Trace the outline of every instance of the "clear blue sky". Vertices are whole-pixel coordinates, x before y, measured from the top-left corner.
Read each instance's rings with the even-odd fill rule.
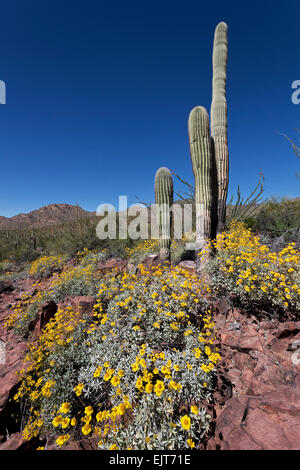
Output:
[[[1,162],[0,215],[9,216],[32,210],[51,203],[76,203],[88,210],[95,210],[100,203],[117,203],[119,195],[128,195],[129,204],[135,202],[137,194],[141,200],[153,200],[154,173],[161,166],[167,166],[189,181],[193,179],[188,144],[187,121],[190,110],[198,104],[210,109],[211,97],[211,60],[214,29],[218,22],[225,21],[229,28],[228,84],[227,88],[230,164],[229,195],[235,194],[238,183],[245,195],[256,186],[260,169],[265,174],[265,195],[299,196],[300,181],[294,176],[300,165],[288,142],[275,131],[286,133],[297,140],[294,128],[300,127],[300,105],[291,104],[292,82],[300,79],[299,56],[300,31],[299,26],[300,0],[238,2],[234,0],[208,2],[200,0],[105,1],[99,0],[11,0],[1,4],[0,51],[0,79],[7,83],[7,105],[0,105],[0,156]]]

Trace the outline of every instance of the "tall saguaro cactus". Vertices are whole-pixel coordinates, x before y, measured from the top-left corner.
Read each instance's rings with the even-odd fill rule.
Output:
[[[227,127],[227,110],[226,91],[228,46],[228,28],[226,23],[222,22],[217,25],[215,32],[213,48],[213,73],[212,92],[211,115],[211,134],[213,147],[213,151],[216,165],[218,190],[217,217],[218,222],[217,227],[217,233],[222,232],[224,228],[226,212],[226,203],[228,188],[229,162],[228,150]]]
[[[159,233],[160,255],[161,260],[170,260],[171,228],[171,214],[170,209],[173,203],[173,181],[171,173],[169,169],[165,167],[162,167],[157,170],[155,177],[155,202],[158,207],[158,221]]]
[[[203,248],[205,239],[211,239],[212,229],[213,193],[212,195],[213,181],[213,160],[209,124],[209,117],[205,108],[197,105],[190,113],[188,123],[188,129],[192,164],[195,180],[196,225],[196,239],[197,251]]]

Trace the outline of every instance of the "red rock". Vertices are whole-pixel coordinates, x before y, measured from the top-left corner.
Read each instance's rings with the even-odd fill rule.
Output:
[[[257,332],[255,336],[244,336],[244,334],[237,345],[237,347],[242,349],[249,350],[255,350],[259,351],[264,352],[261,340]]]
[[[246,419],[245,428],[247,434],[251,436],[254,441],[264,450],[285,450],[290,449],[290,444],[281,426],[274,417],[275,415],[264,411],[260,409],[253,409],[248,414]]]
[[[236,450],[253,450],[257,449],[274,450],[286,449],[300,450],[300,365],[297,361],[296,355],[300,352],[300,322],[288,322],[280,323],[273,321],[258,322],[255,318],[244,317],[240,312],[235,310],[228,313],[226,318],[221,319],[220,315],[215,315],[216,327],[221,341],[219,346],[222,360],[217,371],[218,377],[222,376],[231,383],[234,395],[229,399],[224,396],[220,379],[217,380],[217,389],[213,394],[215,402],[215,430],[214,434],[207,444],[207,449]],[[232,321],[237,321],[241,324],[240,331],[230,327]],[[292,361],[293,353],[296,359]]]
[[[26,342],[18,342],[13,349],[11,344],[7,343],[6,354],[6,364],[0,365],[0,424],[1,422],[1,415],[7,404],[11,390],[16,387],[19,381],[17,374],[17,371],[23,368],[23,359],[28,348]]]
[[[120,258],[109,258],[109,259],[103,262],[99,262],[98,265],[98,269],[105,274],[112,271],[116,271],[116,273],[122,273],[126,271],[128,262],[127,260]]]
[[[20,449],[25,442],[23,438],[21,433],[16,433],[12,435],[11,436],[11,437],[3,443],[0,446],[0,450],[16,450]]]
[[[232,308],[230,303],[228,299],[226,297],[222,297],[213,303],[213,307],[212,307],[215,314],[223,316],[226,316]]]
[[[13,290],[13,285],[11,281],[7,280],[2,280],[4,281],[0,281],[0,294]]]
[[[292,336],[296,336],[294,335],[300,332],[300,321],[298,322],[287,322],[280,326],[277,331],[275,336],[279,339],[284,338],[286,338]]]
[[[222,450],[262,450],[263,447],[256,443],[247,433],[241,426],[236,429],[234,429],[222,446]]]
[[[22,435],[23,434],[19,432],[11,435],[8,440],[7,439],[4,443],[0,444],[0,451],[5,450],[5,451],[10,450],[36,450],[38,446],[39,447],[43,447],[44,445],[44,441],[41,441],[37,438],[32,439],[31,441],[27,441],[23,439]]]
[[[179,263],[178,266],[179,267],[183,269],[191,272],[195,274],[196,272],[196,265],[195,261],[189,260],[184,260]]]
[[[241,374],[241,371],[237,369],[231,369],[228,373],[229,378],[232,380],[236,379],[234,378],[239,378]]]
[[[234,396],[228,400],[225,407],[221,413],[217,421],[216,426],[216,439],[221,441],[226,440],[228,435],[231,433],[232,429],[236,427],[241,423],[248,401],[249,400],[247,396],[242,396],[238,397]]]
[[[29,331],[33,331],[34,329],[38,332],[42,332],[41,331],[50,320],[54,317],[57,310],[57,306],[55,302],[51,300],[51,301],[43,303],[41,307],[34,320],[33,320],[29,323],[28,328]]]
[[[59,305],[60,308],[71,307],[72,307],[72,309],[76,311],[80,311],[82,313],[92,313],[92,309],[94,304],[96,303],[96,299],[94,297],[90,296],[75,296],[73,297],[66,297],[63,302],[62,301]]]

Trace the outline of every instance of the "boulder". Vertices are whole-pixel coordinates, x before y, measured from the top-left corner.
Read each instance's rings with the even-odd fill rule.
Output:
[[[67,297],[59,304],[59,308],[72,307],[72,309],[76,311],[80,311],[82,313],[88,313],[88,314],[92,313],[93,306],[96,302],[95,298],[91,296],[72,296],[74,297],[69,296],[71,297]]]
[[[41,307],[35,318],[28,324],[28,329],[30,332],[34,330],[40,333],[47,323],[54,317],[56,312],[57,312],[57,306],[55,302],[51,300],[52,301],[45,302]]]
[[[13,289],[13,283],[11,281],[7,280],[2,280],[4,281],[0,281],[0,294],[6,292],[12,291]]]
[[[105,274],[112,271],[116,271],[117,274],[122,273],[126,271],[128,262],[127,260],[120,258],[110,258],[106,260],[106,261],[98,263],[98,269]]]
[[[45,443],[44,439],[43,441],[42,441],[37,438],[35,438],[29,441],[24,440],[22,436],[22,433],[18,432],[13,434],[4,442],[5,443],[0,444],[0,451],[17,450],[35,450],[39,447],[43,447]]]
[[[214,424],[215,429],[207,444],[206,449],[237,450],[300,450],[300,359],[299,322],[293,322],[259,321],[255,318],[249,318],[236,308],[225,317],[226,306],[219,305],[215,310],[216,329],[219,339],[219,349],[222,359],[217,370],[217,388],[213,394],[216,413]],[[232,396],[228,396],[221,384],[227,381],[232,387]],[[240,328],[232,328],[232,321],[238,322]]]

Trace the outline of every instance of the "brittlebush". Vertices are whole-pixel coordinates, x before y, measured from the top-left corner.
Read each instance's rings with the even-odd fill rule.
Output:
[[[58,255],[56,256],[43,256],[32,262],[29,271],[29,275],[37,279],[45,278],[50,276],[56,271],[60,270],[63,266],[66,259],[63,255]]]
[[[209,249],[215,250],[215,257],[208,263],[207,268],[212,280],[212,287],[215,292],[224,292],[238,299],[245,306],[262,302],[287,310],[298,310],[300,306],[300,252],[295,247],[294,243],[289,244],[279,252],[271,252],[265,244],[260,243],[259,236],[255,236],[242,222],[232,221],[228,231],[218,235],[217,240],[211,243]]]
[[[100,284],[93,317],[86,317],[71,309],[59,309],[54,318],[49,322],[38,341],[30,344],[27,366],[21,373],[22,383],[14,399],[27,401],[30,410],[23,434],[26,439],[40,435],[56,438],[57,445],[62,446],[72,438],[97,437],[99,449],[184,449],[197,447],[210,425],[210,419],[201,403],[210,401],[215,367],[221,357],[214,345],[214,326],[208,306],[202,295],[208,292],[205,284],[194,275],[179,268],[169,270],[159,267],[148,273],[140,266],[141,273],[139,277],[125,273],[117,277],[109,275]]]

